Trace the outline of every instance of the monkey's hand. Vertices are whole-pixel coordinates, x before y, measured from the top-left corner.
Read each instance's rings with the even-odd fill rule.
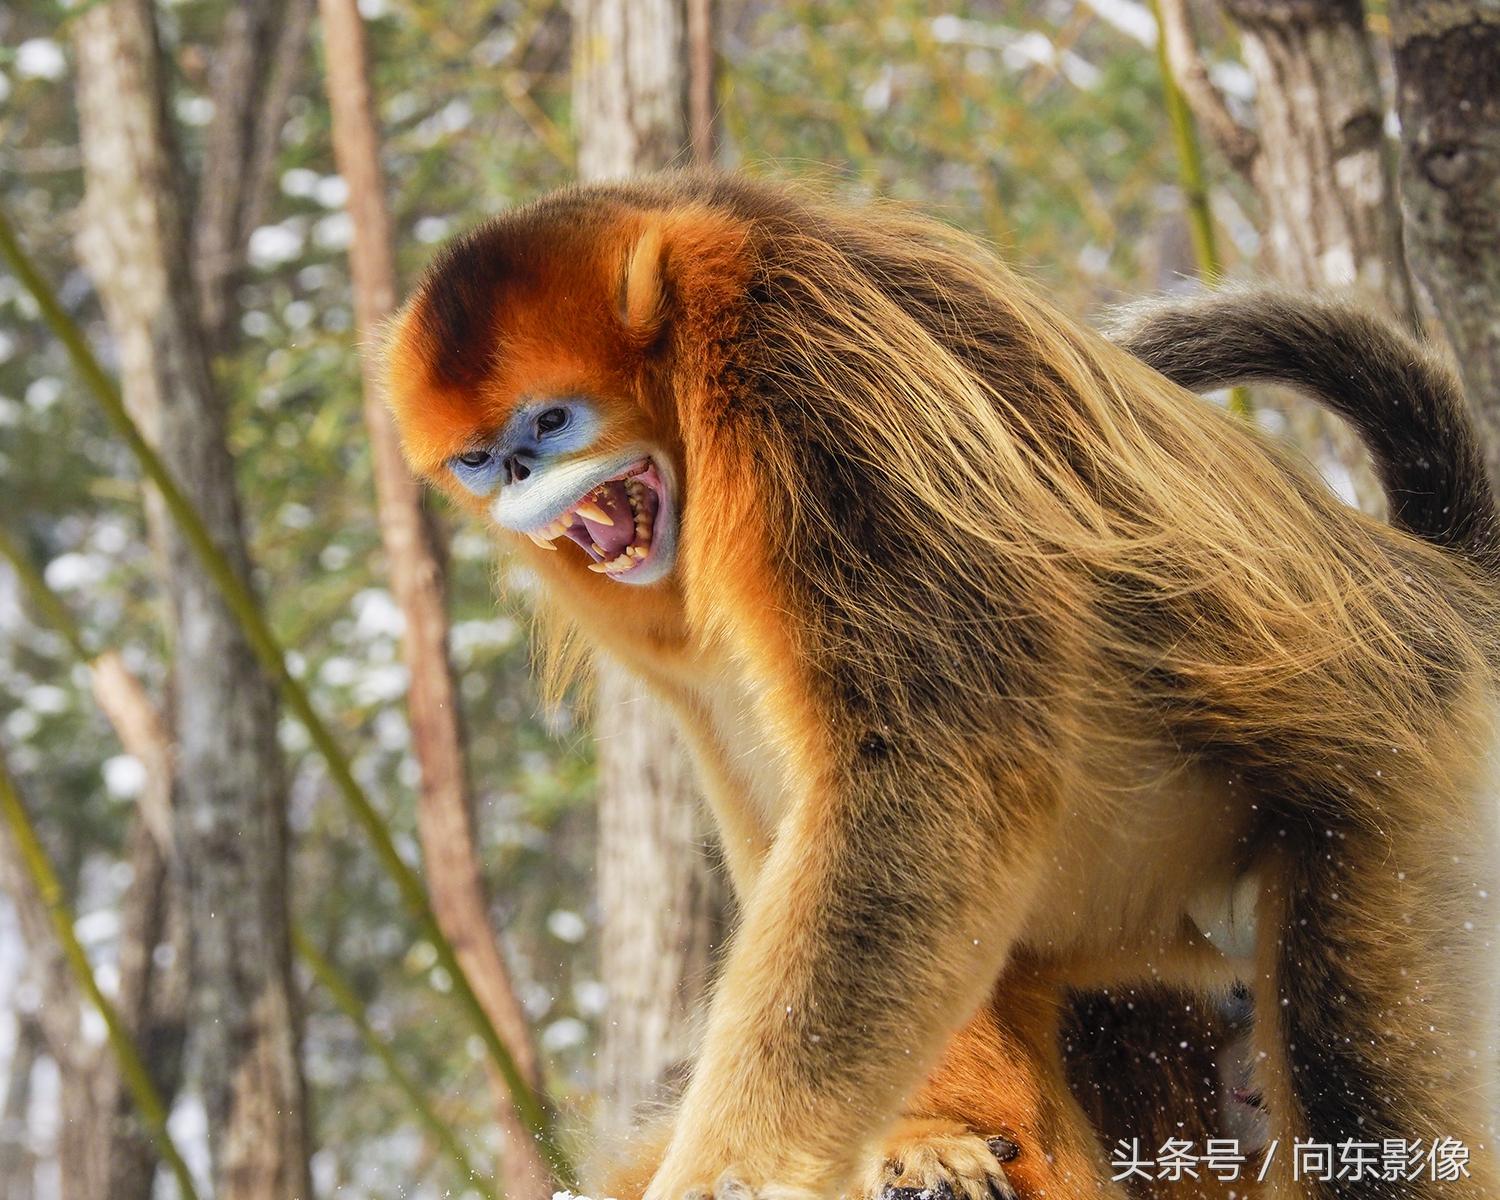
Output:
[[[903,1117],[885,1138],[878,1154],[852,1185],[846,1200],[1017,1200],[1017,1194],[1005,1175],[1002,1163],[1015,1157],[1018,1148],[1004,1136],[985,1137],[959,1122],[935,1117]],[[682,1200],[808,1200],[817,1193],[780,1185],[757,1185],[749,1181],[746,1174],[730,1168],[712,1180],[705,1179],[680,1191]],[[646,1195],[671,1193],[670,1187],[659,1193],[655,1186]],[[610,1196],[626,1194],[611,1190]]]
[[[984,1137],[959,1122],[931,1117],[902,1117],[886,1138],[880,1153],[857,1182],[852,1200],[918,1200],[919,1195],[938,1200],[1015,1200],[1016,1195],[1001,1164],[1015,1157],[1018,1148],[1004,1136]]]

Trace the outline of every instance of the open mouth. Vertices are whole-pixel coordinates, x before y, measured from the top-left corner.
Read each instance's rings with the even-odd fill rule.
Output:
[[[653,461],[646,457],[619,474],[595,484],[549,525],[528,534],[534,542],[547,549],[555,549],[554,540],[564,536],[579,546],[591,559],[588,570],[620,579],[642,571],[652,562],[657,524],[666,504],[666,487]]]

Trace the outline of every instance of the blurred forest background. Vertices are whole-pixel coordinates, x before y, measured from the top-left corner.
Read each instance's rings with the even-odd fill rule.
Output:
[[[1500,16],[1495,4],[1286,0],[953,0],[449,0],[32,0],[0,4],[0,666],[0,1198],[138,1200],[154,1195],[546,1198],[596,1140],[681,1076],[694,1011],[731,916],[680,755],[626,680],[602,679],[597,716],[542,709],[528,676],[527,582],[496,561],[484,533],[417,494],[392,454],[375,359],[380,324],[442,240],[493,212],[574,180],[708,162],[911,202],[982,234],[1076,313],[1221,274],[1359,289],[1373,305],[1452,343],[1497,455],[1500,424]],[[1253,396],[1253,418],[1295,439],[1352,504],[1373,494],[1345,432],[1274,396]]]

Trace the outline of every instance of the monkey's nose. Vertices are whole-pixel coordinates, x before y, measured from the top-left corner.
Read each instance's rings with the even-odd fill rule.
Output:
[[[531,473],[531,468],[521,454],[507,456],[504,461],[505,483],[521,482],[528,478]]]

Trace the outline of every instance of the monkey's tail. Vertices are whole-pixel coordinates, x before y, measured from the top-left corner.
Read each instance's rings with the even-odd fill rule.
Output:
[[[1396,525],[1421,538],[1467,556],[1492,573],[1500,574],[1500,522],[1479,439],[1455,374],[1426,347],[1391,324],[1349,304],[1318,297],[1257,290],[1228,290],[1124,310],[1113,340],[1175,382],[1197,392],[1249,382],[1279,384],[1304,393],[1350,422],[1370,451]]]

